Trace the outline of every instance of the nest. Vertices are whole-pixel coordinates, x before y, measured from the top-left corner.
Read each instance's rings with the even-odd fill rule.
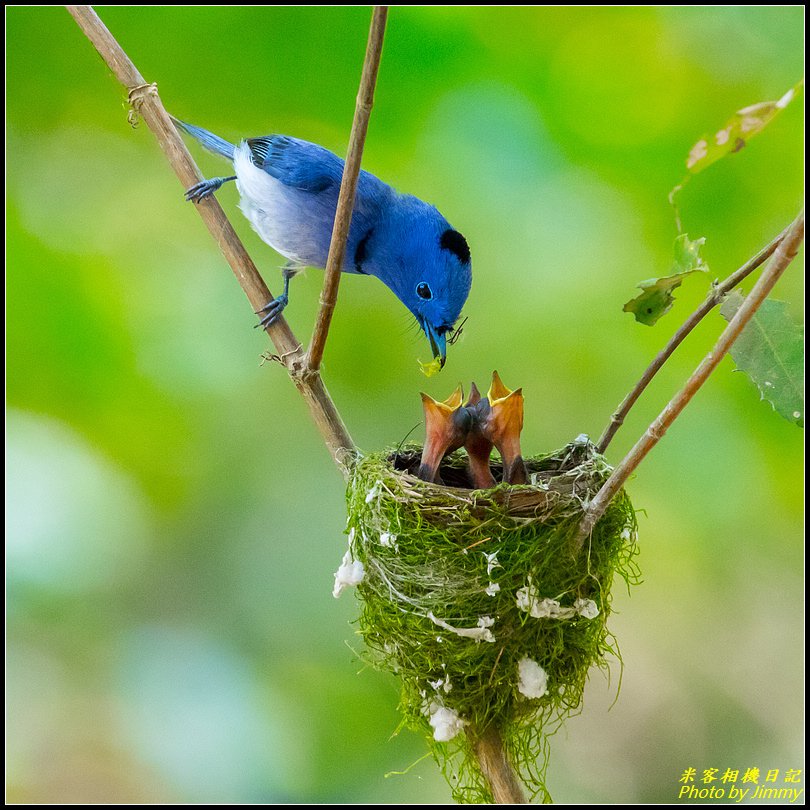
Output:
[[[619,573],[629,585],[637,581],[635,512],[623,491],[616,497],[579,553],[575,555],[573,539],[586,504],[609,475],[611,468],[584,437],[549,455],[526,459],[530,486],[500,485],[487,491],[471,490],[462,453],[447,456],[440,470],[446,486],[425,483],[416,477],[421,450],[417,446],[362,457],[352,468],[348,489],[348,531],[351,557],[363,565],[364,576],[357,588],[363,604],[358,624],[375,667],[397,674],[402,684],[400,707],[404,723],[425,733],[458,801],[493,801],[473,754],[470,739],[494,724],[501,732],[507,752],[533,796],[549,799],[545,784],[549,736],[565,717],[578,710],[591,666],[606,668],[608,653],[618,658],[617,646],[607,627],[614,573]]]

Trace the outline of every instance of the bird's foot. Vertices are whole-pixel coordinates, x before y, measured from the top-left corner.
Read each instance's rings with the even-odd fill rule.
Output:
[[[283,294],[271,301],[255,314],[260,315],[264,313],[259,323],[254,328],[266,328],[273,324],[279,317],[288,303],[288,298],[287,294]]]
[[[186,200],[197,203],[215,193],[230,178],[216,177],[199,182],[187,190],[184,195]]]

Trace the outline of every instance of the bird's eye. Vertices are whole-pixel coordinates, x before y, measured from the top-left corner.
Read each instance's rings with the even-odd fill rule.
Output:
[[[431,299],[433,295],[429,285],[424,282],[418,284],[416,289],[417,295],[422,298],[427,300]]]

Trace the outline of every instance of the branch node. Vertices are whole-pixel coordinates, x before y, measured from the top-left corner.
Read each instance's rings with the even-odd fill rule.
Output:
[[[143,83],[129,88],[127,96],[127,102],[130,108],[127,115],[127,120],[131,127],[135,128],[139,125],[141,107],[147,96],[158,97],[158,92],[157,83]]]
[[[290,376],[296,385],[303,385],[310,384],[316,379],[320,377],[319,370],[311,368],[308,363],[306,354],[298,353],[291,359],[283,361],[286,366]]]
[[[659,419],[657,419],[648,427],[647,433],[656,443],[664,436],[666,429]]]

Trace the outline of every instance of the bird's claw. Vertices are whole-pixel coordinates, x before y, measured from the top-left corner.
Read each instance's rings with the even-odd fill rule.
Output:
[[[256,314],[260,315],[264,313],[263,317],[254,328],[266,328],[273,324],[282,313],[288,302],[287,294],[283,294],[269,302],[260,310]]]
[[[222,185],[224,181],[220,178],[211,178],[213,179],[203,180],[197,183],[186,191],[184,195],[185,199],[192,202],[197,203],[215,193]]]

